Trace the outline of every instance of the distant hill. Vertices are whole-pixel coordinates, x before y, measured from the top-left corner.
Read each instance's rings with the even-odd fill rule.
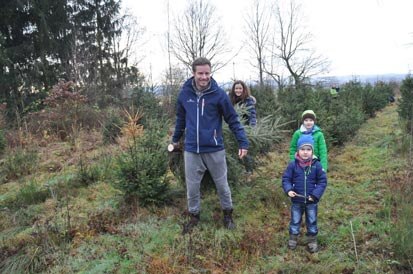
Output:
[[[407,73],[405,74],[391,74],[359,75],[354,75],[336,76],[318,77],[314,79],[314,82],[319,82],[319,81],[323,82],[328,83],[342,84],[350,81],[356,79],[361,82],[364,83],[368,83],[373,84],[379,81],[389,82],[392,81],[399,82],[403,80],[407,75]]]
[[[405,74],[382,74],[360,75],[351,75],[335,76],[331,76],[317,77],[313,78],[312,83],[321,83],[325,86],[337,85],[341,85],[355,79],[363,83],[368,83],[373,84],[379,81],[388,82],[394,81],[395,82],[400,82],[407,77],[407,73]],[[231,81],[225,81],[217,83],[224,89],[227,90],[231,89],[233,82]],[[254,81],[250,82],[251,81],[245,81],[249,85],[254,85],[258,82]],[[274,81],[273,85],[276,86],[276,84]]]

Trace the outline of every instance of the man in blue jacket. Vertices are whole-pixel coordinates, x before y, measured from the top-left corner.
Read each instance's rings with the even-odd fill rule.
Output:
[[[188,210],[190,214],[190,221],[184,226],[183,233],[191,232],[194,226],[198,225],[200,218],[200,186],[203,175],[207,169],[215,183],[224,215],[224,224],[227,229],[235,229],[235,224],[232,218],[233,207],[230,188],[227,179],[227,167],[223,139],[222,120],[224,119],[235,136],[239,145],[239,158],[246,156],[249,144],[244,130],[227,94],[217,84],[211,76],[211,64],[208,59],[201,57],[193,62],[192,66],[193,76],[184,83],[177,100],[177,107],[175,131],[172,140],[173,144],[177,145],[181,137],[185,132],[184,149],[185,177],[187,190]]]

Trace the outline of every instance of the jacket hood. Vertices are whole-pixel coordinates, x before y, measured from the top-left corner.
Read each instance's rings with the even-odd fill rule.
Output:
[[[316,131],[317,132],[322,130],[316,125],[314,125],[312,130],[311,132],[313,135]],[[303,132],[301,133],[307,132],[307,130],[303,124],[300,126],[300,132]]]

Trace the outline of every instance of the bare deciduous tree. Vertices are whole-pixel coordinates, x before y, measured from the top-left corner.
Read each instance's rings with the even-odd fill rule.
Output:
[[[180,89],[184,82],[187,77],[186,73],[186,69],[175,66],[169,68],[165,70],[164,76],[162,82],[162,97],[163,107],[167,112],[170,117],[174,117],[175,111],[176,99],[178,96]]]
[[[255,60],[251,65],[258,69],[259,79],[259,83],[261,87],[264,83],[263,75],[264,75],[265,50],[268,44],[270,38],[271,32],[271,14],[269,8],[259,0],[255,0],[251,7],[251,11],[248,13],[245,21],[246,25],[247,40],[246,42],[250,50],[254,54]]]
[[[312,34],[306,31],[305,26],[301,20],[303,17],[301,10],[301,6],[293,0],[283,9],[278,1],[274,6],[274,11],[276,19],[276,26],[274,29],[276,30],[274,43],[275,45],[272,55],[273,58],[281,60],[283,67],[286,69],[293,80],[295,85],[301,85],[308,79],[313,76],[326,72],[330,64],[328,60],[321,55],[316,53],[315,49],[311,47]]]
[[[121,16],[122,31],[113,37],[114,53],[114,68],[116,72],[118,81],[122,81],[122,85],[125,86],[129,81],[125,78],[130,78],[131,74],[133,75],[130,70],[134,67],[136,68],[141,61],[145,57],[139,55],[136,50],[142,47],[146,42],[143,38],[145,32],[145,28],[141,27],[139,23],[135,17],[127,13]]]
[[[217,71],[224,66],[232,59],[227,57],[230,50],[227,45],[223,28],[219,23],[218,18],[215,12],[215,7],[208,2],[203,0],[189,0],[185,10],[176,20],[174,26],[174,34],[171,40],[171,48],[174,55],[177,59],[190,69],[193,61],[200,56],[208,58],[213,65],[213,71]]]
[[[277,85],[278,90],[280,90],[284,88],[287,84],[287,80],[285,76],[285,69],[282,68],[283,64],[279,58],[274,58],[274,56],[270,56],[272,57],[267,59],[270,61],[265,60],[263,64],[263,69],[266,74],[271,77],[271,78]],[[275,46],[274,37],[272,37],[271,44],[267,46],[269,47],[271,53],[275,52]]]

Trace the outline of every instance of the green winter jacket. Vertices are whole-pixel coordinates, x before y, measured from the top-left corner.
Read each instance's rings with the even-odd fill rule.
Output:
[[[311,133],[314,140],[314,155],[319,159],[324,170],[327,172],[328,166],[328,155],[327,148],[324,136],[321,130],[318,126],[314,125],[312,133]],[[292,138],[290,146],[290,160],[294,160],[295,159],[295,155],[297,151],[297,142],[299,138],[306,130],[304,126],[305,125],[301,125],[300,129],[296,130],[293,135]]]

